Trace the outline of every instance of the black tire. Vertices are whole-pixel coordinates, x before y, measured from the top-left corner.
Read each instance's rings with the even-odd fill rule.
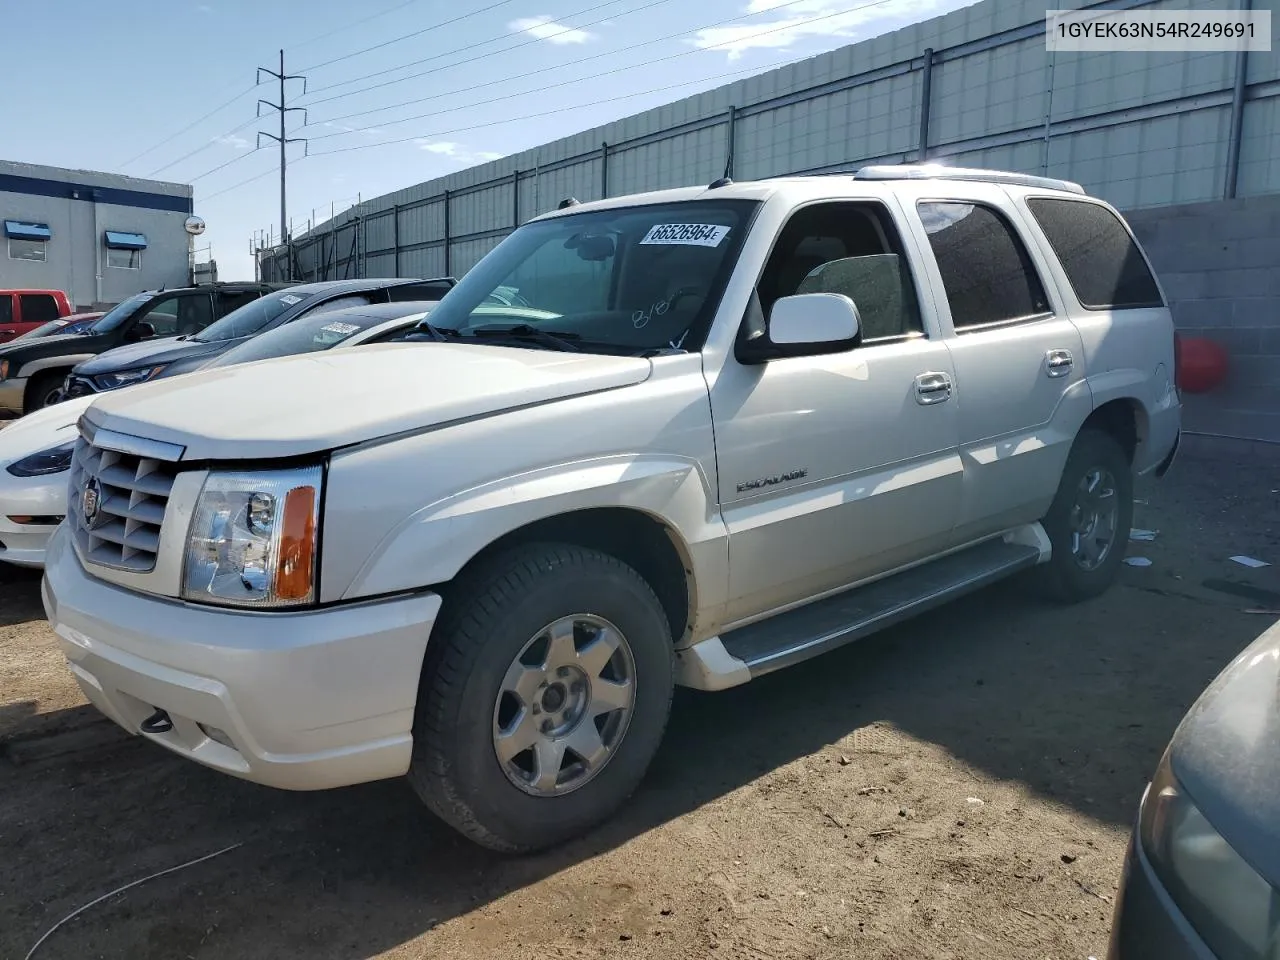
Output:
[[[1033,570],[1035,584],[1043,596],[1061,603],[1074,603],[1095,597],[1106,591],[1116,580],[1125,555],[1133,513],[1133,477],[1130,459],[1117,439],[1107,432],[1087,427],[1077,437],[1070,452],[1056,495],[1042,523],[1052,545],[1052,559]],[[1096,470],[1106,471],[1113,479],[1116,502],[1115,534],[1109,549],[1097,566],[1087,569],[1073,551],[1073,510],[1078,490],[1084,478]]]
[[[674,684],[674,655],[668,619],[652,589],[634,570],[608,554],[571,545],[539,543],[513,548],[452,587],[441,617],[428,645],[414,723],[413,755],[408,778],[414,790],[432,812],[476,843],[499,852],[524,853],[544,849],[584,834],[611,816],[639,786],[666,730]],[[628,723],[596,775],[571,792],[556,796],[534,796],[514,784],[499,761],[494,743],[495,709],[506,672],[533,636],[560,617],[594,615],[616,626],[625,639],[634,669],[634,699]]]
[[[24,400],[24,415],[61,401],[61,387],[66,375],[64,371],[46,371],[33,376],[28,386]]]

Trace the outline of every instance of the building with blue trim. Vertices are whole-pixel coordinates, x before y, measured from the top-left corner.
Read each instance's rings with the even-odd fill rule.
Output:
[[[77,309],[87,310],[115,304],[142,290],[189,283],[189,238],[184,224],[193,211],[192,186],[105,173],[0,161],[0,288],[63,289]]]

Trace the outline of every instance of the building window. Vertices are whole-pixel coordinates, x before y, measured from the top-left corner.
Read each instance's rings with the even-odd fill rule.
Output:
[[[46,253],[48,243],[51,238],[51,231],[47,224],[10,220],[4,220],[4,230],[8,245],[8,255],[10,259],[37,262],[45,262],[47,258]]]
[[[104,235],[104,244],[107,249],[106,263],[108,267],[123,269],[141,269],[142,252],[147,246],[147,238],[142,234],[118,232],[107,230]]]
[[[107,266],[112,268],[131,269],[141,269],[141,250],[107,248]]]

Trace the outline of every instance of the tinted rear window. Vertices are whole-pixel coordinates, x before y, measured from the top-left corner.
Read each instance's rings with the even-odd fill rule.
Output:
[[[1092,309],[1134,308],[1163,306],[1158,287],[1137,246],[1123,224],[1111,211],[1097,204],[1064,199],[1032,198],[1026,202],[1060,261],[1077,297],[1083,306]]]
[[[46,294],[22,294],[21,298],[22,320],[26,323],[45,323],[60,317],[60,311],[57,301],[53,296]]]

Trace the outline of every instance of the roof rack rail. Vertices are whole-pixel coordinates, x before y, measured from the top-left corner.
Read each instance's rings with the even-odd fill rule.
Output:
[[[973,168],[951,167],[936,163],[922,164],[887,164],[866,166],[858,169],[853,175],[854,179],[867,180],[940,179],[994,182],[1066,191],[1083,195],[1087,193],[1080,184],[1066,180],[1007,171]]]

